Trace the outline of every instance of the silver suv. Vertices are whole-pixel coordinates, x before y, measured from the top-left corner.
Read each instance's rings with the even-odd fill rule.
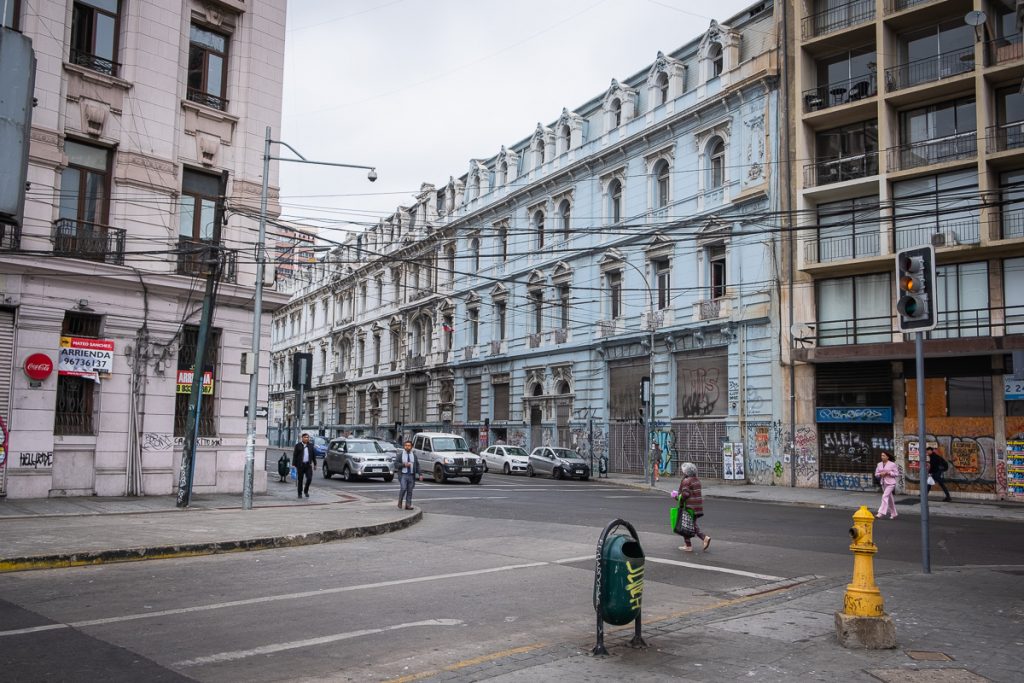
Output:
[[[395,468],[395,456],[391,453],[386,453],[373,439],[339,438],[331,441],[322,466],[323,477],[329,479],[335,474],[340,474],[345,481],[353,481],[366,477],[382,477],[386,483],[394,480]]]
[[[413,451],[418,460],[423,473],[431,473],[436,482],[445,483],[450,477],[467,477],[473,485],[481,482],[484,470],[484,461],[470,450],[464,438],[450,433],[422,432],[413,437]]]
[[[591,474],[589,465],[575,451],[565,448],[541,446],[534,449],[529,456],[529,464],[527,468],[527,474],[531,477],[537,474],[549,474],[556,479],[562,479],[568,477],[576,477],[584,481],[588,480]]]

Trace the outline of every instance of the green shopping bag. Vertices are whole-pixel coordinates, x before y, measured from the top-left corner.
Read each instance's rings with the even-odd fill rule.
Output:
[[[675,530],[678,518],[679,510],[679,506],[673,506],[670,510],[670,532]]]

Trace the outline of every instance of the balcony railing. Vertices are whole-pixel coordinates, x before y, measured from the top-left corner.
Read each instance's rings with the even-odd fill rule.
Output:
[[[877,80],[875,72],[864,75],[823,85],[808,90],[803,93],[805,112],[810,112],[858,101],[873,96],[877,94]]]
[[[53,250],[56,255],[104,262],[119,265],[124,263],[125,241],[125,230],[90,222],[66,218],[55,220],[52,236]]]
[[[992,126],[988,127],[986,136],[988,153],[999,152],[1024,147],[1024,121],[1020,121]]]
[[[721,299],[710,299],[708,300],[703,300],[699,302],[700,310],[700,320],[704,320],[715,319],[721,317]]]
[[[187,88],[187,100],[225,112],[228,103],[226,99],[221,97],[212,95],[200,90],[193,88]]]
[[[804,170],[804,187],[813,187],[873,176],[878,174],[878,152],[871,152],[863,154],[835,159],[820,160],[814,163],[805,165]]]
[[[490,355],[498,355],[502,353],[502,344],[501,340],[490,340]]]
[[[802,36],[804,40],[842,30],[855,25],[872,20],[875,15],[875,0],[852,0],[839,6],[826,9],[807,16],[802,20]]]
[[[970,46],[934,56],[920,59],[886,69],[885,74],[887,92],[893,92],[921,84],[955,76],[973,71],[975,67],[974,47]]]
[[[237,262],[238,250],[226,249],[216,243],[186,238],[179,238],[177,252],[177,274],[195,276],[205,276],[219,268],[219,280],[227,282],[235,282],[237,278]]]
[[[1024,58],[1024,41],[1021,33],[1011,35],[991,40],[986,43],[986,57],[988,66],[1002,65]]]
[[[421,355],[413,355],[409,354],[407,361],[407,367],[411,369],[420,368],[425,365],[425,356]]]
[[[949,339],[994,336],[1024,333],[1024,306],[992,307],[974,309],[939,310],[936,319],[937,325],[935,330],[927,333],[927,339]],[[912,334],[900,335],[895,330],[895,315],[885,315],[845,320],[827,321],[817,320],[817,346],[835,346],[874,343],[890,343],[894,341],[911,341]],[[1005,321],[1000,325],[992,322],[1000,317]]]
[[[937,0],[886,0],[884,7],[887,14],[898,12],[927,2],[934,2]]]
[[[993,239],[1017,239],[1024,238],[1024,207],[1011,208],[1005,206],[998,220],[993,225]]]
[[[530,333],[528,336],[528,348],[537,348],[540,346],[542,337],[541,333]]]
[[[20,226],[12,223],[6,223],[0,222],[0,251],[7,250],[16,250],[20,248],[20,239],[21,235]]]
[[[895,246],[897,250],[928,245],[949,247],[967,244],[976,244],[980,242],[980,226],[977,217],[954,221],[943,221],[940,215],[938,221],[919,226],[897,227],[895,231]]]
[[[111,76],[118,76],[119,64],[110,60],[88,53],[77,50],[71,50],[69,57],[71,63],[101,73]]]
[[[817,263],[824,263],[841,260],[878,256],[880,252],[880,242],[878,230],[874,231],[843,235],[828,236],[808,241],[805,246],[805,261],[810,264]]]
[[[926,140],[910,143],[889,149],[888,165],[890,171],[905,170],[962,159],[967,159],[975,157],[977,153],[977,131],[967,131],[959,134],[937,139]]]

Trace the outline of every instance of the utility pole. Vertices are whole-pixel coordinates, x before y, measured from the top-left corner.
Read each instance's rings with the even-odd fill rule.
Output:
[[[193,377],[188,405],[176,503],[177,507],[187,507],[191,502],[192,483],[195,461],[195,448],[198,429],[208,339],[215,305],[216,285],[220,274],[221,254],[218,247],[211,244],[204,244],[201,262],[210,268],[207,275],[201,318],[193,367]],[[221,212],[218,210],[218,225]]]
[[[260,343],[262,328],[262,314],[263,282],[265,275],[265,247],[270,165],[271,160],[327,166],[364,169],[370,170],[366,178],[372,183],[378,178],[375,167],[349,164],[308,160],[285,142],[271,139],[271,126],[266,126],[262,183],[260,202],[259,225],[256,249],[256,260],[257,268],[254,297],[253,329],[252,333],[248,406],[246,450],[243,484],[243,509],[252,509],[256,434],[256,413],[259,384]],[[288,147],[298,158],[277,157],[271,156],[271,147],[273,143]],[[300,409],[298,426],[301,433],[302,426]]]

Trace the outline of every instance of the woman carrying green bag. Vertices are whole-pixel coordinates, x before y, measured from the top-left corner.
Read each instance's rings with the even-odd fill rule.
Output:
[[[710,545],[711,537],[703,533],[698,526],[697,519],[703,516],[703,506],[701,486],[696,467],[693,463],[688,462],[682,464],[680,468],[683,477],[677,493],[678,505],[677,517],[673,522],[673,529],[684,537],[685,545],[679,548],[685,552],[692,552],[693,549],[690,540],[694,535],[703,541],[703,550],[707,551]]]

